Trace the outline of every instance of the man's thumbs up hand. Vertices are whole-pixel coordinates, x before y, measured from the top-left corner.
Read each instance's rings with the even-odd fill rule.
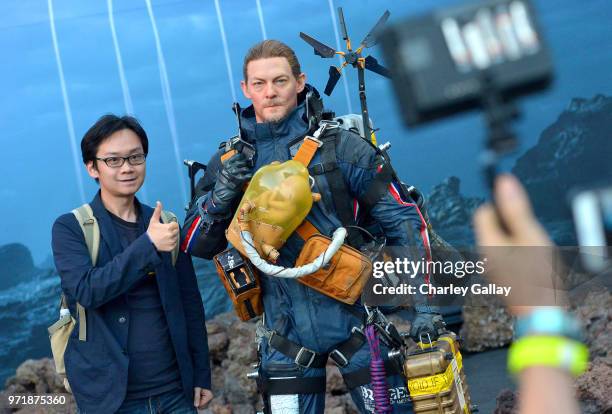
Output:
[[[161,218],[161,214],[163,207],[161,202],[157,200],[156,205],[153,214],[151,218],[150,223],[153,222],[159,222]]]
[[[174,222],[166,224],[160,222],[162,209],[162,203],[158,201],[152,216],[147,230],[147,234],[158,251],[163,252],[171,252],[175,247],[178,241],[179,233],[179,228],[178,223]]]

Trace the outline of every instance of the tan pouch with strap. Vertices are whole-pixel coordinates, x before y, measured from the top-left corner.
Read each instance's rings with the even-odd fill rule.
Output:
[[[69,314],[62,315],[59,320],[52,325],[48,327],[48,331],[50,339],[51,348],[56,371],[58,375],[62,378],[65,389],[71,393],[71,389],[67,379],[64,361],[64,356],[67,346],[69,338],[76,324],[75,319]],[[62,304],[59,306],[67,308],[63,294],[62,297]]]
[[[310,275],[296,279],[301,283],[321,293],[347,304],[354,304],[360,296],[364,287],[372,272],[372,264],[370,259],[357,250],[347,245],[343,245],[331,259],[327,266]],[[307,239],[295,263],[296,267],[311,262],[330,246],[331,238],[319,234],[315,234]]]

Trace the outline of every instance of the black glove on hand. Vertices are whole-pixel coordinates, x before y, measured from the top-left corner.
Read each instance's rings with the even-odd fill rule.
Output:
[[[234,202],[242,193],[242,187],[253,175],[252,169],[248,164],[247,158],[241,153],[238,153],[223,163],[223,167],[219,173],[211,196],[215,209],[220,212],[228,212]]]
[[[421,336],[424,341],[428,340],[427,334],[429,334],[429,339],[433,341],[437,340],[440,334],[444,331],[445,325],[442,316],[436,313],[416,313],[414,320],[413,320],[409,334],[415,342],[420,342]]]

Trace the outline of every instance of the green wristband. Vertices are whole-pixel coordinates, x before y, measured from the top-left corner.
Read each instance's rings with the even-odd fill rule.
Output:
[[[587,346],[580,342],[557,336],[527,336],[518,340],[511,345],[508,356],[508,369],[513,374],[517,374],[529,367],[540,366],[560,368],[565,370],[575,376],[582,374],[586,369],[588,364],[589,352]]]

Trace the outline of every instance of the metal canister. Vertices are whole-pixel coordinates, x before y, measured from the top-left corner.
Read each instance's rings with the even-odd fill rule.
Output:
[[[462,364],[462,358],[459,348],[459,343],[455,334],[451,332],[441,334],[437,341],[419,342],[420,350],[407,354],[404,361],[403,368],[413,405],[414,413],[419,414],[472,414],[472,409],[466,379]]]

